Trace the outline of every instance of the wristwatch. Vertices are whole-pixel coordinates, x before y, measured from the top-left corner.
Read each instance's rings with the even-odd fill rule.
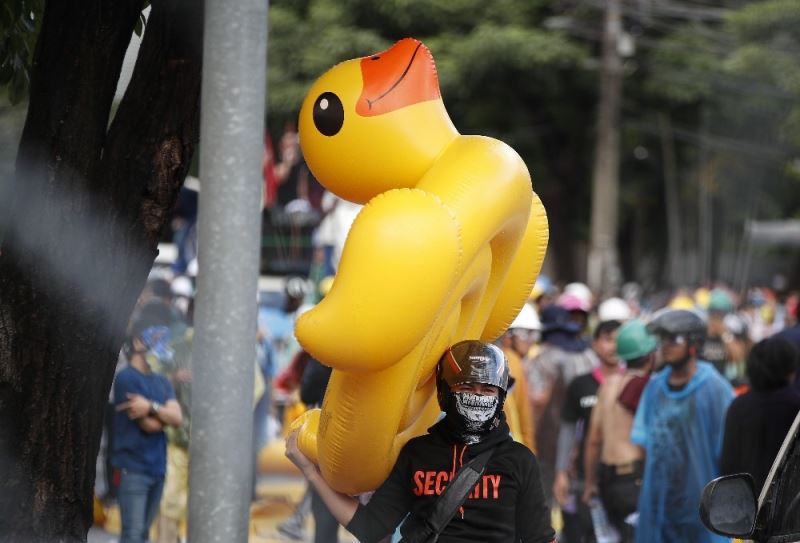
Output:
[[[157,416],[159,410],[160,410],[162,406],[159,402],[153,401],[150,406],[149,413],[150,416]]]

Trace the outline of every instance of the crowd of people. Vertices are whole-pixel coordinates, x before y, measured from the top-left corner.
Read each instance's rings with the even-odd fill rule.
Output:
[[[192,275],[175,274],[174,267],[158,267],[152,271],[131,317],[126,340],[120,353],[109,401],[96,479],[96,494],[102,505],[119,505],[122,543],[147,541],[155,519],[159,543],[176,543],[185,531],[188,497],[188,475],[191,410],[192,356],[195,281]],[[291,277],[284,280],[282,290],[264,290],[258,294],[258,325],[253,337],[253,496],[255,500],[257,455],[301,409],[321,403],[330,370],[309,357],[300,347],[293,333],[294,320],[327,292],[331,284],[329,276],[316,284],[303,277]]]
[[[539,461],[545,494],[553,510],[553,525],[559,529],[559,542],[609,542],[728,541],[706,530],[697,514],[703,487],[712,479],[723,474],[750,473],[758,490],[764,482],[782,442],[800,408],[800,389],[796,380],[800,334],[796,294],[780,300],[769,289],[753,289],[741,297],[723,286],[678,291],[669,296],[596,299],[585,285],[572,283],[559,290],[544,280],[535,288],[529,303],[540,319],[514,322],[500,342],[512,358],[521,359],[520,374],[527,389],[528,403],[517,404],[518,409],[530,408],[531,414],[516,417],[533,420],[534,450]],[[521,357],[511,344],[527,339],[527,353]],[[515,437],[526,444],[526,430],[519,429]]]
[[[459,438],[504,443],[506,433],[534,457],[502,445],[504,453],[535,467],[535,490],[525,489],[528,506],[549,512],[517,523],[513,537],[490,522],[489,529],[523,541],[550,541],[552,524],[559,542],[574,543],[713,541],[720,539],[702,526],[697,510],[704,484],[720,474],[748,472],[759,489],[800,407],[798,296],[757,287],[741,294],[720,285],[645,295],[636,284],[624,285],[619,296],[598,300],[586,285],[572,282],[561,287],[541,276],[515,321],[495,343],[472,346],[490,358],[497,349],[506,364],[507,379],[501,382],[449,382],[441,375],[437,382],[444,421],[431,429],[430,443],[415,445],[415,462],[431,466],[430,450],[458,445]],[[156,516],[159,543],[178,542],[186,515],[191,411],[191,352],[196,264],[196,192],[186,192],[173,223],[178,256],[171,268],[153,272],[133,314],[111,394],[98,476],[98,496],[119,503],[123,543],[145,541]],[[323,297],[331,287],[345,237],[360,207],[338,199],[317,185],[301,158],[296,129],[287,125],[276,153],[268,142],[264,165],[264,210],[266,227],[313,225],[313,255],[304,276],[286,277],[281,291],[261,292],[253,351],[254,421],[253,461],[269,441],[287,435],[283,430],[301,411],[321,404],[331,370],[303,350],[292,333],[295,319]],[[434,505],[406,495],[397,481],[385,483],[370,506],[334,494],[295,447],[290,456],[310,480],[304,499],[277,528],[287,539],[304,540],[307,516],[314,517],[316,543],[337,543],[340,523],[367,541],[391,541],[391,532],[404,515]],[[454,420],[498,397],[484,434],[457,434]],[[471,393],[469,410],[452,402]],[[450,474],[432,467],[426,472],[443,473],[446,481],[455,477],[455,463]],[[478,514],[496,517],[495,504]],[[519,473],[512,470],[502,477],[512,481]],[[469,361],[455,360],[459,368]]]
[[[547,517],[561,542],[617,542],[715,541],[719,538],[702,526],[697,510],[703,486],[721,474],[748,472],[759,489],[800,406],[797,364],[800,333],[795,295],[780,299],[766,289],[753,289],[741,297],[722,286],[675,292],[664,304],[642,295],[597,300],[586,286],[576,282],[559,289],[545,278],[537,283],[518,317],[494,345],[505,356],[509,378],[499,390],[503,424],[515,441],[535,456]],[[97,496],[120,505],[122,543],[145,541],[156,518],[159,543],[178,542],[186,516],[191,408],[191,345],[193,334],[194,278],[164,269],[152,273],[133,315],[109,401],[109,413],[98,470]],[[334,280],[289,277],[280,292],[261,292],[253,352],[254,414],[254,458],[269,440],[287,436],[281,431],[301,410],[321,404],[330,370],[303,350],[292,334],[294,319],[324,296]],[[328,507],[313,483],[306,498],[278,528],[287,539],[304,540],[307,515],[314,516],[317,542],[338,542],[340,517]],[[357,525],[347,526],[371,540],[374,531],[359,512]],[[358,507],[347,505],[351,520]]]

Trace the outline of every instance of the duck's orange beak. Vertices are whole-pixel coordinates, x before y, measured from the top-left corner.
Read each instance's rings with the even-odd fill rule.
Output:
[[[438,79],[433,58],[429,50],[418,40],[411,38],[406,38],[399,41],[386,51],[361,59],[361,69],[363,80],[363,89],[356,106],[356,112],[362,116],[374,116],[393,111],[420,102],[438,99],[440,95]]]

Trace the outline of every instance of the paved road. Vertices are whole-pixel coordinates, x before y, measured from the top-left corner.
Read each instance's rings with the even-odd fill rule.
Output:
[[[88,543],[117,543],[118,538],[99,528],[92,527],[88,534]]]
[[[288,475],[260,476],[258,487],[259,500],[252,505],[249,543],[284,543],[292,540],[277,531],[277,525],[293,513],[294,506],[302,497],[305,487],[305,482],[301,477]],[[93,527],[88,534],[88,543],[118,543],[118,536],[97,527]],[[305,543],[311,543],[313,539],[313,522],[311,515],[307,516],[305,530],[305,539],[293,540]],[[357,543],[356,539],[342,528],[340,532],[339,543]]]

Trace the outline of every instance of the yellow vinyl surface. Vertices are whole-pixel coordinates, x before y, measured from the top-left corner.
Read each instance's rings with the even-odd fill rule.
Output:
[[[403,79],[385,82],[387,92],[408,92],[415,98],[405,107],[396,95],[389,111],[364,117],[355,111],[364,85],[379,89],[383,83],[366,78],[385,73],[361,67],[369,60],[380,63],[384,58],[407,63],[406,71],[386,69],[385,74],[416,73],[416,81],[435,79],[435,69],[428,50],[404,39],[387,52],[338,64],[313,85],[301,109],[299,124],[302,150],[311,171],[327,189],[344,198],[366,204],[350,230],[333,287],[324,300],[297,320],[295,334],[306,351],[334,369],[322,408],[305,413],[292,424],[300,428],[299,447],[319,465],[326,480],[339,491],[354,494],[375,489],[385,480],[403,444],[432,425],[439,413],[432,373],[439,358],[448,346],[465,339],[493,340],[505,331],[529,296],[547,248],[548,228],[545,210],[532,188],[528,170],[518,154],[505,143],[488,137],[459,135],[439,98],[430,98],[430,89],[412,92],[403,87]],[[337,134],[324,136],[315,125],[314,109],[322,93],[333,93],[341,100],[345,117]]]

